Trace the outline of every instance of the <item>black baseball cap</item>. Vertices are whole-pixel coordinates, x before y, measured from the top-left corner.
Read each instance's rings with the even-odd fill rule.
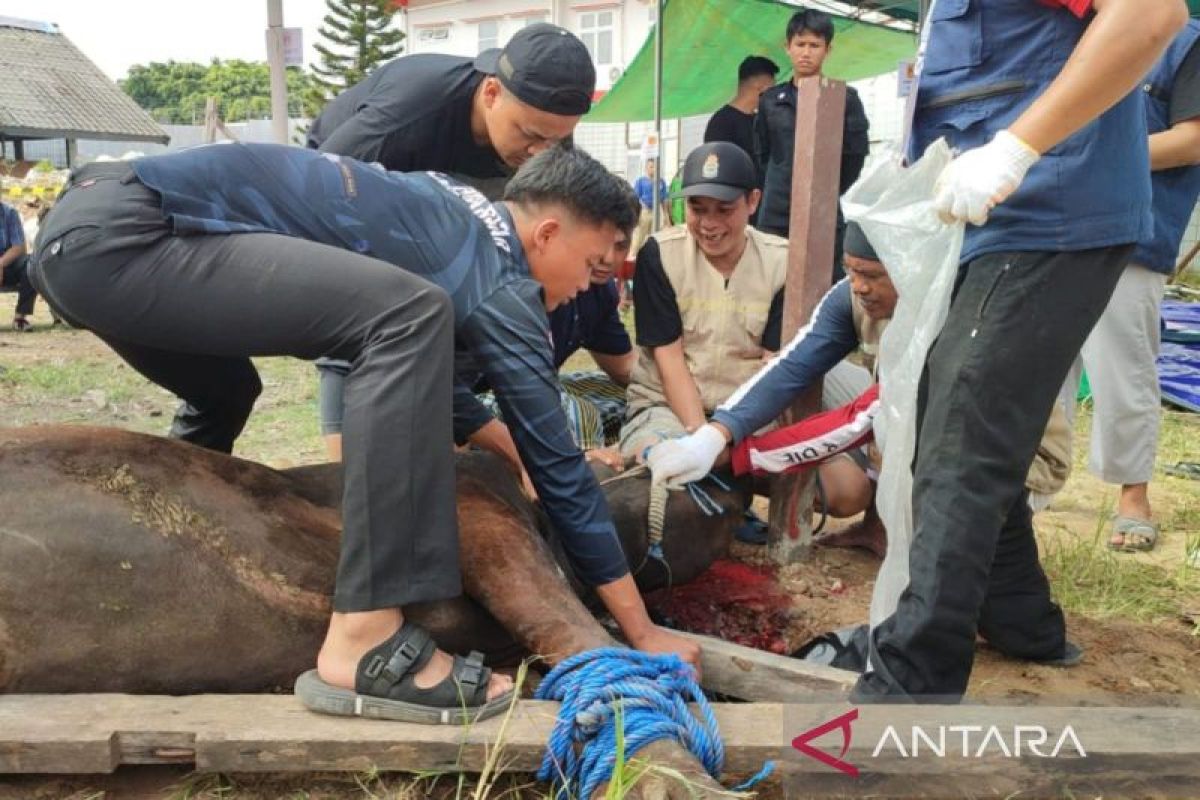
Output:
[[[586,113],[590,108],[596,80],[595,68],[584,43],[566,29],[547,23],[537,23],[523,28],[514,35],[503,49],[494,48],[485,51],[476,57],[474,64],[477,70],[497,77],[502,85],[523,102],[545,112],[563,116],[577,116]]]
[[[685,161],[679,195],[685,197],[695,196],[712,197],[724,202],[730,202],[757,188],[757,172],[751,157],[739,146],[730,142],[711,142],[697,147],[690,153]]]

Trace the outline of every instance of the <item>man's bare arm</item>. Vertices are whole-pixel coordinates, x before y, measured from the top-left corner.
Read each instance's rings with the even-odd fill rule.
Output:
[[[620,355],[607,354],[590,351],[589,352],[595,362],[614,382],[623,387],[627,387],[630,381],[633,369],[637,360],[637,352],[631,349],[628,353]]]
[[[1127,95],[1152,68],[1174,36],[1186,24],[1188,13],[1184,0],[1094,0],[1095,16],[1059,75],[1008,130],[1041,155],[1099,116]]]
[[[1200,117],[1179,122],[1167,130],[1149,136],[1151,170],[1156,171],[1188,166],[1200,165]]]
[[[687,365],[683,349],[682,339],[678,339],[670,344],[654,348],[654,359],[661,375],[664,392],[668,405],[690,433],[706,422],[706,418],[698,387]]]

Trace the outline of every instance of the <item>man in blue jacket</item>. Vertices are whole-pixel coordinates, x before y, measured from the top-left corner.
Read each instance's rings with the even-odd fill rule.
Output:
[[[560,405],[546,313],[587,287],[592,266],[607,254],[618,230],[632,226],[632,204],[623,183],[583,152],[556,147],[532,159],[506,188],[506,202],[492,204],[478,192],[435,173],[393,173],[343,157],[281,146],[232,144],[202,147],[133,162],[89,165],[76,173],[40,231],[33,280],[51,305],[76,325],[92,330],[139,372],[184,399],[191,411],[179,438],[229,453],[261,387],[251,355],[343,358],[352,364],[345,386],[343,529],[331,624],[317,661],[317,694],[301,698],[320,711],[452,724],[501,711],[512,683],[483,669],[480,658],[451,658],[400,613],[403,605],[452,597],[461,593],[451,438],[466,438],[493,417],[456,377],[455,350],[475,360],[499,396],[525,464],[579,575],[595,589],[636,648],[698,656],[695,646],[652,625],[635,586],[600,489],[568,431]]]
[[[1131,92],[1188,17],[1180,0],[988,0],[941,0],[934,0],[924,29],[911,135],[910,161],[941,136],[962,152],[939,178],[935,204],[945,220],[969,222],[951,306],[943,330],[928,355],[920,389],[913,495],[914,530],[909,562],[910,581],[893,613],[871,632],[870,666],[851,694],[855,702],[956,702],[967,689],[977,633],[1011,656],[1067,665],[1080,656],[1066,641],[1064,620],[1039,562],[1024,481],[1065,375],[1133,253],[1133,245],[1150,232],[1150,184],[1142,97]],[[673,458],[700,462],[718,445],[711,431],[677,444]]]

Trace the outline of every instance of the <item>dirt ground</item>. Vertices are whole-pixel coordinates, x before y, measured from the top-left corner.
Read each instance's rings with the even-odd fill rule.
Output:
[[[1082,665],[1068,670],[1011,662],[981,646],[969,692],[974,696],[1011,702],[1061,702],[1128,705],[1171,704],[1200,699],[1200,570],[1184,567],[1186,549],[1200,544],[1200,483],[1163,475],[1160,468],[1179,460],[1200,460],[1200,416],[1166,411],[1152,500],[1163,531],[1158,549],[1146,554],[1110,554],[1103,546],[1115,491],[1086,472],[1086,439],[1091,417],[1084,409],[1077,427],[1074,473],[1067,488],[1036,521],[1049,575],[1069,617],[1070,636],[1087,651]],[[39,303],[33,334],[8,331],[14,295],[2,294],[0,298],[0,401],[7,426],[66,423],[113,426],[154,433],[166,431],[176,403],[168,393],[146,383],[89,333],[52,327],[44,306]],[[108,777],[0,779],[0,800],[27,798],[87,800],[126,798],[395,797],[438,796],[414,783],[382,783],[374,776],[328,776],[319,778],[239,779],[230,784],[212,776],[190,777],[179,769],[139,768]],[[316,376],[309,365],[286,359],[259,360],[265,391],[238,447],[238,455],[280,467],[316,462],[323,457],[316,422]],[[779,581],[797,598],[787,643],[795,647],[814,634],[864,620],[877,560],[864,551],[818,549],[812,561],[784,568]],[[750,564],[761,558],[754,548],[738,544],[734,555]],[[508,796],[544,796],[544,788],[532,794],[513,793]]]

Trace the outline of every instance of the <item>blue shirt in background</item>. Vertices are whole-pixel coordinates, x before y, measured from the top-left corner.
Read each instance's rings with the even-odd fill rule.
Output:
[[[652,180],[647,176],[641,176],[635,182],[633,186],[635,192],[639,198],[643,207],[649,210],[653,210],[653,199],[652,194],[654,190]],[[666,183],[661,179],[659,179],[658,198],[660,204],[667,202],[668,196]]]
[[[18,211],[6,203],[0,203],[0,210],[3,216],[3,221],[0,244],[0,254],[12,247],[25,244],[25,237],[23,225]]]

